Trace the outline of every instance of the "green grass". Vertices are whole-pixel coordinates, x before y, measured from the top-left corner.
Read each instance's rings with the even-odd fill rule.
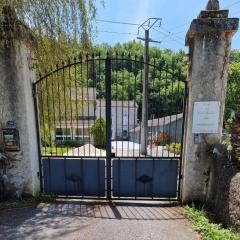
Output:
[[[67,151],[71,149],[69,146],[69,148],[65,147],[57,147],[53,146],[51,147],[43,147],[42,149],[44,154],[47,155],[61,155],[67,153]]]
[[[21,200],[12,200],[1,202],[0,203],[0,210],[5,209],[20,208],[35,205],[41,203],[50,203],[55,201],[57,196],[55,195],[50,195],[43,193],[39,193],[39,194],[33,197],[29,197],[25,199]]]
[[[210,223],[209,219],[208,219],[205,211],[196,209],[193,205],[193,208],[188,206],[184,208],[184,215],[189,219],[193,226],[194,230],[198,232],[201,236],[203,240],[240,240],[240,234],[235,233],[231,230],[222,228],[221,225]]]

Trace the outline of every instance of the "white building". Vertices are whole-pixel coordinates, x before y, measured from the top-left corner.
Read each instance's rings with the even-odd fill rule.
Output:
[[[113,100],[112,102],[111,100],[112,124],[112,139],[117,140],[124,140],[129,138],[129,134],[130,130],[135,128],[137,125],[138,104],[134,101],[120,101],[122,100],[117,101]],[[101,116],[104,120],[106,117],[106,101],[104,100],[97,100],[96,103],[96,115],[99,119]]]
[[[63,120],[56,126],[55,137],[56,143],[60,143],[63,141],[70,141],[74,140],[88,142],[93,143],[93,137],[90,133],[90,130],[94,123],[97,118],[102,118],[106,121],[106,103],[105,99],[99,100],[96,99],[96,88],[84,88],[79,90],[77,98],[80,106],[78,110],[78,119],[66,120],[68,121]],[[129,132],[137,126],[137,122],[138,106],[135,101],[120,101],[112,100],[111,104],[112,116],[112,140],[126,140],[130,138]],[[72,97],[77,94],[72,93]]]

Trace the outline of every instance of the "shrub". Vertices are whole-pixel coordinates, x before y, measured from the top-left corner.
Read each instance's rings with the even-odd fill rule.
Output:
[[[164,132],[162,132],[158,133],[158,134],[156,142],[157,145],[165,146],[170,140],[170,138],[168,134]]]
[[[171,144],[166,146],[168,151],[171,153],[180,154],[181,152],[181,144],[177,143],[171,143]]]
[[[93,135],[94,139],[94,146],[98,148],[105,148],[106,146],[106,123],[103,118],[98,118],[95,122],[90,131],[91,135]]]
[[[61,146],[70,147],[80,147],[84,145],[84,141],[78,140],[65,140],[67,141],[63,141],[61,145]]]

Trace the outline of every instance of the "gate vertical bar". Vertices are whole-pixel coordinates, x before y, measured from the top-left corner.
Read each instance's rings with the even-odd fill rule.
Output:
[[[38,150],[39,166],[39,171],[40,187],[40,191],[43,192],[43,186],[42,177],[43,179],[42,171],[41,148],[40,132],[39,117],[38,112],[38,108],[37,93],[36,84],[33,84],[33,93],[34,103],[35,119],[36,126],[37,132],[37,138]]]
[[[111,174],[111,129],[111,84],[111,60],[108,52],[105,64],[106,77],[105,79],[106,91],[105,95],[106,101],[106,154],[107,180],[107,199],[111,199]]]
[[[182,171],[183,161],[183,147],[185,139],[184,140],[184,135],[186,116],[186,110],[188,98],[188,84],[185,80],[184,85],[184,92],[183,109],[183,118],[182,127],[181,144],[181,150],[179,172],[179,178],[178,195],[178,200],[182,200],[182,192],[181,194],[182,189],[182,185],[183,175]],[[179,74],[179,79],[180,77],[180,72]]]

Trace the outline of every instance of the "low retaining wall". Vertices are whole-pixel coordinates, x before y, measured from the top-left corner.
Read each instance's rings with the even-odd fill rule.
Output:
[[[235,230],[240,232],[240,166],[233,165],[228,163],[225,159],[213,159],[212,162],[210,182],[211,185],[210,190],[208,204],[211,209],[215,215],[217,220],[222,223],[226,226],[234,229]]]

